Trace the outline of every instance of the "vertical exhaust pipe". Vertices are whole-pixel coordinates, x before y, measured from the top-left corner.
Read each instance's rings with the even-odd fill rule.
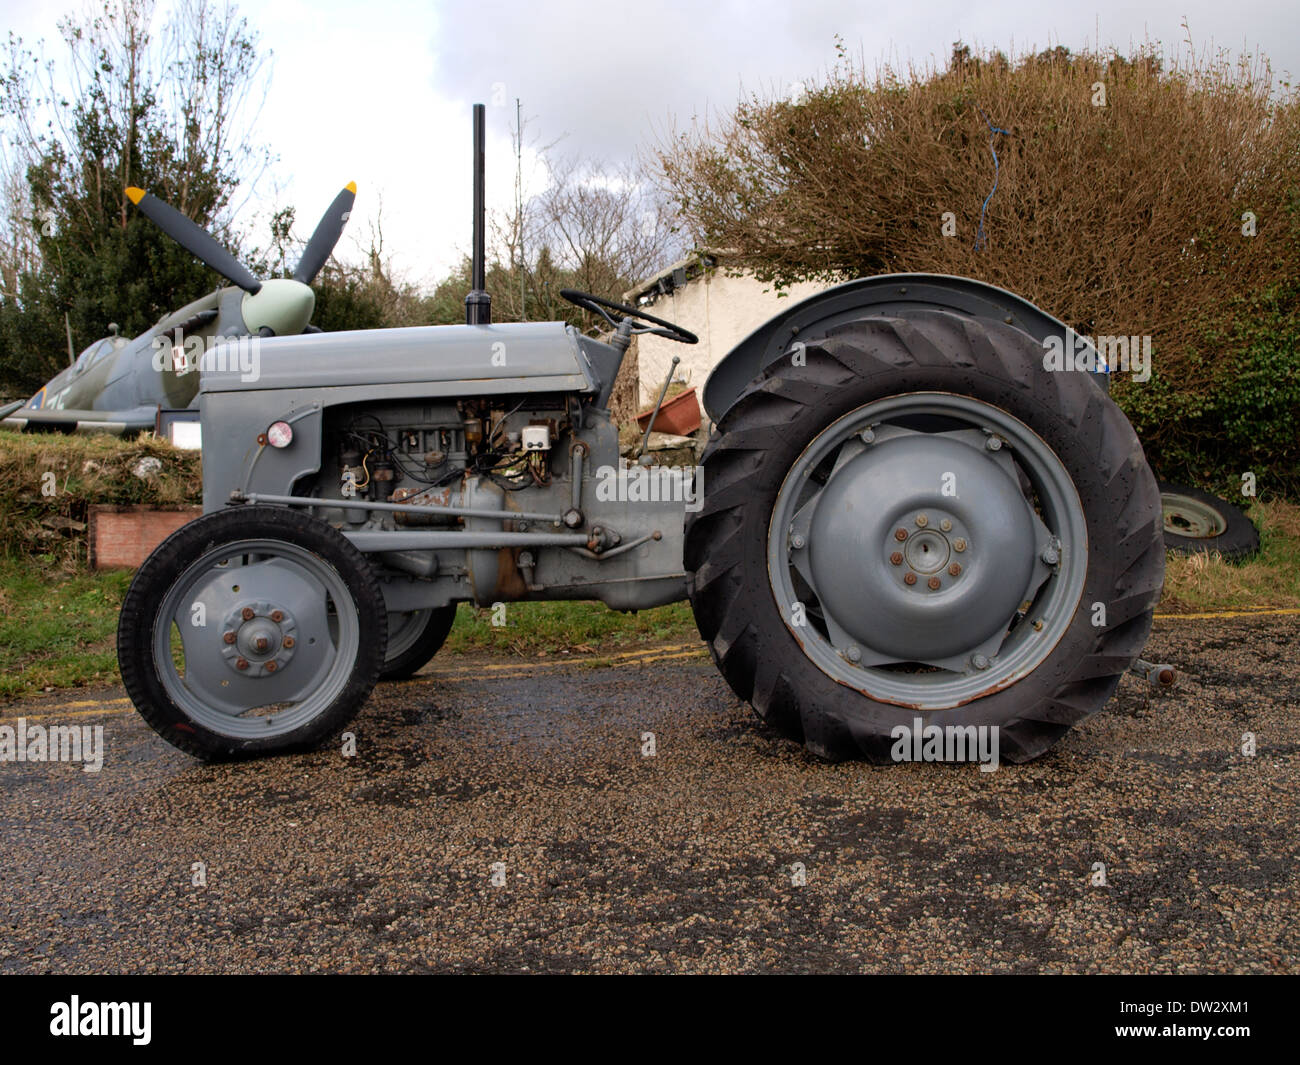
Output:
[[[472,289],[466,298],[466,324],[471,325],[485,325],[491,322],[491,297],[485,290],[485,207],[484,184],[485,150],[485,107],[482,103],[473,105],[473,212]]]

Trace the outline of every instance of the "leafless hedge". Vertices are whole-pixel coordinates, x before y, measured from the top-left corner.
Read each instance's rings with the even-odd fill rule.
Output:
[[[1151,49],[1130,55],[1054,52],[1008,59],[998,53],[977,57],[959,46],[946,70],[867,71],[844,62],[796,99],[751,99],[723,120],[675,135],[658,151],[661,172],[698,244],[736,250],[738,261],[776,284],[813,277],[840,278],[890,271],[927,271],[972,276],[1005,287],[1044,307],[1083,334],[1152,335],[1158,371],[1184,389],[1210,388],[1216,364],[1195,349],[1202,324],[1229,313],[1231,300],[1300,274],[1300,97],[1290,89],[1277,94],[1266,62],[1204,55],[1169,64]],[[983,247],[976,245],[984,201]]]

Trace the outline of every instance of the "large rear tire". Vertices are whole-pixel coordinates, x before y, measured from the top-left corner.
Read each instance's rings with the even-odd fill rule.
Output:
[[[280,507],[246,506],[208,514],[179,529],[153,551],[135,575],[122,604],[117,641],[119,666],[126,692],[148,724],[173,746],[202,759],[232,759],[315,747],[337,733],[354,717],[376,683],[385,655],[387,620],[383,597],[368,561],[340,532],[318,519]]]
[[[1084,372],[1045,372],[1042,347],[1019,329],[942,312],[872,319],[836,327],[769,366],[725,414],[703,458],[706,486],[701,510],[687,518],[685,561],[696,622],[728,684],[770,724],[828,761],[857,756],[888,763],[895,754],[899,726],[997,726],[1001,757],[1021,762],[1041,755],[1071,727],[1101,709],[1144,646],[1161,588],[1164,558],[1160,496],[1137,437],[1121,411]]]

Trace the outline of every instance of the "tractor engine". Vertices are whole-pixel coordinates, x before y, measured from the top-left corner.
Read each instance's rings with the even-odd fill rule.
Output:
[[[511,493],[551,487],[553,479],[551,454],[561,434],[568,438],[571,427],[562,402],[553,409],[540,408],[535,404],[525,411],[521,400],[508,405],[499,400],[469,400],[443,406],[367,407],[363,412],[347,408],[332,413],[327,430],[327,452],[334,464],[322,473],[319,495],[339,498],[430,507],[428,516],[394,511],[386,522],[380,510],[349,509],[343,519],[350,526],[376,521],[378,528],[454,524],[454,515],[436,513],[465,493],[467,482],[474,479]]]
[[[680,595],[681,495],[604,491],[620,466],[616,431],[606,412],[580,406],[574,397],[537,395],[458,400],[440,404],[372,404],[329,408],[324,419],[321,469],[309,485],[299,482],[295,491],[322,500],[312,511],[361,545],[374,536],[388,536],[393,549],[368,552],[388,572],[384,592],[394,610],[408,604],[468,599],[483,605],[502,600],[595,597],[623,609],[639,609]],[[428,533],[463,534],[456,546],[419,539]],[[670,477],[680,490],[693,473],[663,470],[655,483]],[[502,533],[546,540],[502,546]]]

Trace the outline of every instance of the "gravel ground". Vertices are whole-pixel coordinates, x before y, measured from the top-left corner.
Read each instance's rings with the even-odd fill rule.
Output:
[[[1147,657],[1174,662],[1185,672],[1172,694],[1127,677],[1109,708],[1036,763],[985,774],[970,766],[823,764],[769,733],[730,693],[698,647],[669,648],[601,663],[437,659],[424,677],[379,688],[355,724],[356,757],[330,751],[239,765],[201,766],[162,743],[124,703],[121,690],[43,698],[0,708],[2,722],[104,724],[108,755],[98,775],[67,764],[0,764],[0,972],[520,971],[649,972],[959,971],[1296,972],[1299,953],[1296,820],[1300,771],[1300,618],[1158,622]],[[1256,734],[1257,754],[1240,753],[1245,731]],[[642,755],[645,732],[654,733],[655,756]],[[1093,884],[1096,862],[1105,863],[1106,885]]]

